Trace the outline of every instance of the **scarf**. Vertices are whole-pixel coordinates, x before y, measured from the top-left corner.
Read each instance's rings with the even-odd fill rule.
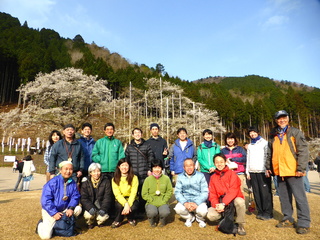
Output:
[[[162,173],[161,173],[158,175],[152,172],[152,175],[157,179],[159,179],[162,175]]]
[[[211,148],[212,146],[212,140],[209,141],[205,140],[204,139],[204,144],[207,148]]]
[[[279,137],[280,143],[281,144],[282,144],[283,138],[286,133],[286,132],[288,128],[288,126],[287,126],[283,128],[278,127],[280,128],[277,129],[277,136]]]
[[[254,144],[259,140],[261,139],[261,138],[260,134],[258,137],[254,138],[251,139],[251,143]]]

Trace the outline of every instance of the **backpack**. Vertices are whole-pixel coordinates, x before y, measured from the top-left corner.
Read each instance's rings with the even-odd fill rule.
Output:
[[[72,215],[71,217],[67,217],[65,213],[63,213],[62,217],[57,221],[56,221],[54,226],[53,229],[53,235],[56,236],[70,237],[76,235],[75,229],[75,217]]]
[[[220,221],[218,225],[218,230],[224,233],[228,234],[232,234],[235,236],[237,232],[237,224],[234,223],[235,208],[234,205],[233,200],[229,205],[225,206],[224,212],[222,213],[222,217],[224,217]]]

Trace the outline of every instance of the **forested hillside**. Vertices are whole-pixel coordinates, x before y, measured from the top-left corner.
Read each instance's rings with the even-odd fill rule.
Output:
[[[159,64],[153,68],[143,64],[133,63],[123,57],[118,53],[113,53],[104,47],[99,47],[95,43],[87,44],[80,34],[71,39],[65,39],[52,29],[30,29],[26,21],[22,25],[19,20],[5,13],[0,13],[0,100],[1,104],[18,102],[18,89],[20,85],[34,80],[38,72],[49,73],[57,69],[69,67],[81,68],[85,74],[89,74],[107,80],[107,87],[112,90],[112,98],[118,98],[122,93],[126,92],[131,82],[133,87],[143,90],[147,90],[147,79],[162,77],[162,81],[168,81],[181,87],[185,96],[196,102],[204,103],[207,108],[217,111],[223,124],[227,130],[237,132],[239,136],[244,136],[246,127],[257,124],[264,134],[268,133],[273,124],[273,115],[277,110],[284,109],[290,112],[294,125],[304,130],[308,137],[318,137],[320,125],[320,89],[310,87],[285,81],[277,81],[264,77],[254,75],[242,77],[210,77],[193,82],[182,80],[178,77],[173,77],[166,73],[163,65]]]

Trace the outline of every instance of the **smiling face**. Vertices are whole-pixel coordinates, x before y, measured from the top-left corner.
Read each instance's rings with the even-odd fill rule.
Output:
[[[216,168],[220,171],[224,169],[226,165],[226,163],[225,159],[219,156],[215,157],[214,161]]]
[[[209,141],[213,140],[213,135],[206,132],[203,137],[205,137],[203,138],[207,141]]]
[[[55,132],[54,134],[53,132],[52,139],[53,143],[55,143],[60,140],[60,136]]]
[[[181,141],[185,141],[186,140],[188,136],[186,132],[182,130],[183,131],[180,131],[177,135],[178,137]]]
[[[91,134],[92,131],[90,127],[87,126],[82,129],[82,133],[83,137],[88,138]]]
[[[104,131],[106,136],[108,137],[112,137],[114,133],[114,128],[111,126],[107,126]]]
[[[160,175],[162,172],[162,168],[159,166],[155,166],[152,168],[152,172],[157,175]]]
[[[195,165],[192,159],[188,159],[184,161],[184,168],[185,172],[189,175],[192,175],[194,173],[195,169]]]
[[[279,126],[282,128],[284,128],[288,125],[289,119],[289,117],[287,116],[283,116],[279,117],[277,120],[276,118],[276,122],[278,125]]]
[[[69,139],[73,138],[75,133],[75,129],[71,127],[69,127],[63,130],[64,136],[68,139]]]
[[[233,147],[235,143],[235,139],[233,138],[227,138],[226,143],[227,141],[227,145],[230,147]]]
[[[136,129],[136,131],[135,129],[132,135],[135,141],[140,141],[142,136],[142,135],[141,131]]]
[[[250,133],[249,134],[252,139],[254,139],[258,137],[258,133],[254,131],[250,131]]]
[[[129,170],[129,164],[127,162],[123,162],[119,167],[119,169],[122,175],[123,174],[127,174]]]
[[[101,172],[99,168],[96,168],[96,169],[90,172],[91,177],[95,180],[99,180],[101,176]]]
[[[60,170],[60,172],[63,178],[66,179],[70,178],[72,176],[73,170],[73,165],[71,164],[67,164],[63,166]]]

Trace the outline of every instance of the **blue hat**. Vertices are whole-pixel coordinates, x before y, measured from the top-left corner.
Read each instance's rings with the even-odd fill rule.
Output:
[[[159,125],[156,123],[152,123],[150,126],[150,130],[154,127],[158,127],[156,128],[160,129]]]
[[[277,112],[276,112],[274,116],[275,119],[277,119],[282,116],[289,116],[289,115],[285,110],[281,110]]]

